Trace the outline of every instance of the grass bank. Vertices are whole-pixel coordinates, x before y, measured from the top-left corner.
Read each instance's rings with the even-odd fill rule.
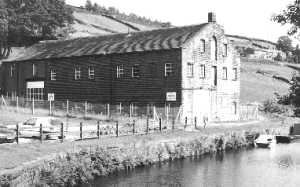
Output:
[[[39,144],[1,145],[0,162],[0,184],[4,186],[30,186],[34,185],[51,186],[70,186],[87,183],[96,177],[105,176],[119,170],[129,170],[138,166],[150,165],[159,162],[175,159],[180,159],[188,157],[197,157],[206,154],[213,154],[218,151],[225,151],[247,147],[250,143],[244,136],[248,133],[253,134],[265,132],[266,128],[270,133],[277,134],[284,134],[288,132],[288,127],[294,121],[287,121],[276,120],[272,121],[265,121],[254,124],[239,126],[241,125],[224,126],[224,124],[195,132],[171,131],[161,133],[142,136],[112,137],[99,140],[94,140],[78,142]]]

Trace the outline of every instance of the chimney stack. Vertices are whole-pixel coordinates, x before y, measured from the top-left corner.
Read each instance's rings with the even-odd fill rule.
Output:
[[[208,23],[216,23],[216,14],[213,12],[209,12],[208,15]]]

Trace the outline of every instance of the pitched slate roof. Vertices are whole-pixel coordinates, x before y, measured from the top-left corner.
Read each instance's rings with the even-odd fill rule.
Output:
[[[125,53],[143,51],[163,50],[166,49],[180,48],[187,41],[200,31],[207,23],[202,24],[182,27],[178,27],[131,33],[129,34],[117,34],[94,37],[77,38],[77,39],[39,43],[27,48],[23,53],[18,55],[14,58],[5,61],[19,61],[43,59],[67,57],[72,57],[90,55],[95,55],[119,53]]]

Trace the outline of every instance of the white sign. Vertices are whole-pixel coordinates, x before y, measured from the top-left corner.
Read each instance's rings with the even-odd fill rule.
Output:
[[[44,88],[44,81],[36,81],[32,82],[27,82],[27,89],[40,88]]]
[[[166,95],[166,100],[169,101],[176,101],[176,92],[167,92]]]
[[[48,93],[48,101],[54,101],[54,93]]]

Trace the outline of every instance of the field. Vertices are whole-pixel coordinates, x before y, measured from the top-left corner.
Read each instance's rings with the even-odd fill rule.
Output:
[[[289,85],[285,82],[273,78],[274,75],[285,78],[285,79],[290,80],[293,74],[298,71],[294,69],[283,65],[277,64],[268,64],[253,62],[241,61],[241,103],[254,102],[263,102],[274,97],[274,93],[276,92],[280,94],[288,94]]]

